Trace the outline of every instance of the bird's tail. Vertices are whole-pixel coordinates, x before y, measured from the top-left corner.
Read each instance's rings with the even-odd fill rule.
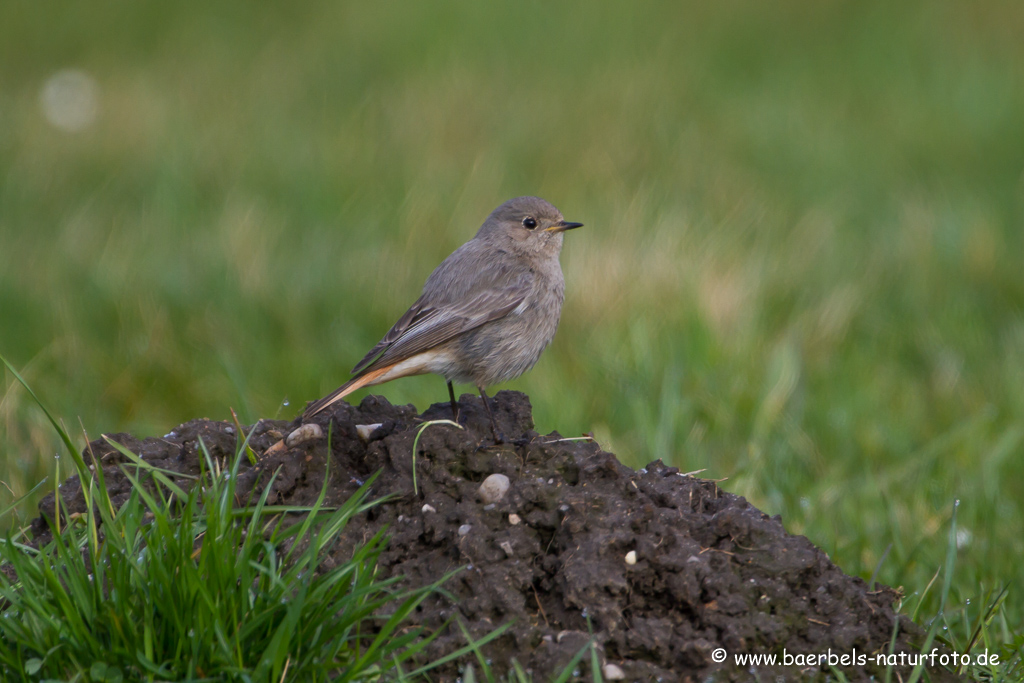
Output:
[[[327,396],[312,403],[307,407],[303,414],[303,420],[309,419],[344,397],[349,394],[365,386],[373,384],[376,379],[392,368],[388,366],[364,374],[352,379]]]

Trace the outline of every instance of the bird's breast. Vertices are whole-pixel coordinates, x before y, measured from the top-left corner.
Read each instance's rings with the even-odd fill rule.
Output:
[[[545,286],[535,286],[530,296],[506,316],[488,323],[464,336],[460,344],[460,357],[465,360],[464,367],[469,371],[464,377],[480,385],[489,386],[515,378],[532,368],[553,338],[558,325],[563,298],[563,288],[560,282],[553,282]]]

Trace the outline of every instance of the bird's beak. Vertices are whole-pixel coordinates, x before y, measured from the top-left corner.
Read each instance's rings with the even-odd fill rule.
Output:
[[[555,232],[561,232],[577,228],[582,227],[583,223],[571,222],[561,220],[548,228],[544,231]]]

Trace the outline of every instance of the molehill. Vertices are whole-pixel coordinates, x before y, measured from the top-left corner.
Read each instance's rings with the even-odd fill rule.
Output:
[[[427,585],[455,568],[465,567],[444,586],[449,596],[435,595],[422,605],[415,622],[443,632],[428,651],[434,658],[463,646],[467,641],[451,617],[457,615],[477,638],[510,621],[513,627],[483,650],[499,673],[515,659],[541,681],[551,680],[593,636],[608,678],[633,681],[678,681],[821,677],[829,667],[736,667],[731,655],[745,653],[889,652],[895,634],[895,651],[912,651],[922,638],[922,629],[892,609],[898,594],[883,585],[870,590],[862,579],[846,575],[805,537],[787,534],[779,517],[770,517],[712,482],[685,475],[659,461],[635,472],[592,441],[568,440],[555,433],[540,435],[534,430],[529,399],[521,393],[502,391],[494,398],[495,415],[509,442],[496,447],[479,397],[466,395],[460,400],[462,429],[442,424],[426,427],[417,445],[417,495],[412,480],[414,438],[423,421],[451,418],[449,404],[436,404],[419,416],[413,406],[396,406],[370,395],[358,407],[341,403],[315,418],[320,427],[280,442],[299,427],[299,421],[260,420],[249,443],[261,458],[255,466],[242,463],[237,490],[261,492],[276,470],[269,504],[311,505],[320,493],[330,457],[328,505],[347,499],[372,473],[379,471],[371,496],[393,496],[350,525],[333,553],[339,559],[386,525],[390,540],[378,566],[382,577],[401,575],[408,586]],[[140,440],[126,433],[112,436],[156,467],[192,474],[200,472],[200,436],[215,457],[232,460],[241,438],[232,424],[201,419],[182,424],[165,437]],[[102,464],[114,503],[125,501],[132,485],[117,468],[123,457],[100,439],[89,445]],[[74,479],[61,489],[71,513],[85,509],[80,487]],[[481,494],[481,483],[495,473],[508,478],[508,490]],[[880,673],[876,668],[840,668],[852,681]],[[460,673],[454,664],[437,677],[453,681]],[[49,534],[42,517],[34,522],[36,536]],[[730,654],[724,663],[714,661],[718,647]],[[589,656],[579,674],[589,680]],[[41,510],[53,510],[52,498],[41,503]],[[330,451],[326,434],[332,420]]]

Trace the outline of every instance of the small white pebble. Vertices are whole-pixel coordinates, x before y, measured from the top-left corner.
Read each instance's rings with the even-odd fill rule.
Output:
[[[317,423],[308,423],[302,425],[288,435],[285,441],[287,447],[292,448],[310,440],[321,438],[323,434],[322,428]]]
[[[496,503],[502,500],[507,493],[510,487],[510,481],[508,477],[503,474],[495,473],[487,477],[481,484],[478,490],[480,497],[485,504]]]
[[[421,509],[421,512],[425,514],[428,513],[435,513],[436,509],[434,507],[429,504],[424,504]]]
[[[229,427],[225,427],[224,431],[229,434],[234,434],[236,430],[232,427],[228,426]]]
[[[508,520],[511,525],[518,525],[521,521],[520,515],[513,513],[509,515]]]
[[[463,524],[458,529],[458,534],[461,536],[465,536],[469,534],[472,528],[470,524]]]
[[[608,680],[624,680],[626,677],[624,671],[618,666],[612,663],[606,663],[602,668],[604,678]]]
[[[514,550],[512,545],[510,541],[506,540],[499,544],[501,548],[506,554],[507,556],[512,557],[514,554]]]
[[[626,554],[625,558],[625,562],[629,565],[635,565],[637,561],[637,555],[636,551],[631,550]]]
[[[398,522],[403,522],[404,520],[404,515],[399,515],[397,519]]]
[[[382,426],[382,423],[373,423],[375,424],[356,425],[357,434],[361,440],[367,443],[375,430]]]

